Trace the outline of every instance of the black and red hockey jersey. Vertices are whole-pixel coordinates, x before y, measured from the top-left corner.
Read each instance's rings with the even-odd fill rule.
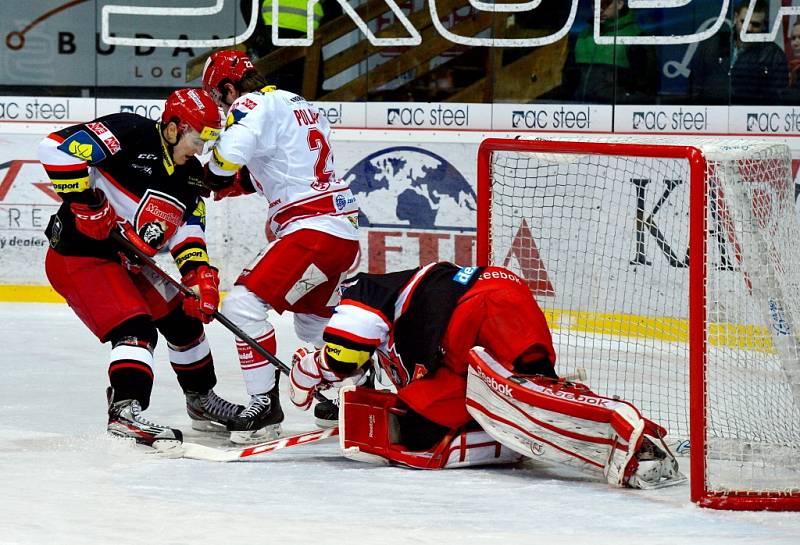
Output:
[[[483,267],[462,267],[449,263],[435,263],[424,267],[380,275],[363,273],[357,275],[343,284],[342,300],[324,331],[325,355],[331,370],[347,376],[353,369],[352,363],[363,359],[359,354],[378,352],[383,367],[397,387],[405,386],[419,374],[426,374],[441,365],[441,342],[457,302],[477,282]]]
[[[163,139],[159,123],[136,114],[118,113],[98,118],[93,121],[72,126],[50,134],[39,145],[39,158],[56,192],[63,200],[61,207],[51,218],[46,233],[53,249],[63,255],[88,256],[116,259],[119,247],[110,240],[98,241],[85,236],[76,229],[69,203],[88,202],[94,197],[93,187],[102,190],[118,215],[132,225],[143,240],[157,249],[169,249],[182,275],[208,260],[205,239],[205,206],[201,197],[202,165],[193,156],[183,165],[174,165],[169,144]]]

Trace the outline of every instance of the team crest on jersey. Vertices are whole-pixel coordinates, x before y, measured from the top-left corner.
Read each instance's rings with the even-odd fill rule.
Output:
[[[174,235],[177,230],[183,223],[185,208],[181,202],[167,194],[150,189],[148,189],[140,202],[134,221],[134,226],[138,235],[152,247],[159,248]]]
[[[104,160],[106,155],[102,148],[84,129],[71,135],[58,146],[58,149],[81,160],[94,163]]]
[[[227,128],[243,119],[249,112],[240,110],[237,108],[232,108],[226,119],[226,128]]]
[[[93,122],[85,124],[92,132],[96,134],[105,145],[109,152],[113,155],[117,153],[121,149],[121,145],[119,141],[111,131],[101,122]]]

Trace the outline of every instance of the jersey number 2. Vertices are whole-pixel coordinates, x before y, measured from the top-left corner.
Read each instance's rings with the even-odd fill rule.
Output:
[[[322,132],[317,127],[311,127],[308,133],[308,144],[310,150],[314,151],[318,150],[318,154],[314,167],[316,181],[311,185],[315,190],[324,191],[328,189],[330,185],[331,171],[326,170],[327,162],[331,151],[330,146]]]

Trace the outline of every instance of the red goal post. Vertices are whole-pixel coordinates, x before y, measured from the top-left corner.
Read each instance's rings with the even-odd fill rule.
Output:
[[[484,139],[478,151],[478,263],[506,266],[523,276],[546,313],[554,335],[561,374],[583,367],[589,371],[587,383],[602,395],[618,395],[638,405],[644,413],[666,427],[679,454],[690,453],[691,499],[702,506],[723,509],[800,510],[800,353],[795,324],[800,320],[800,230],[795,213],[791,160],[787,145],[745,140],[680,140],[645,136],[604,140]]]

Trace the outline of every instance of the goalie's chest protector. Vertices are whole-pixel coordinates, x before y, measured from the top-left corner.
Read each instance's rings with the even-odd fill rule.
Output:
[[[478,267],[461,267],[448,263],[437,263],[418,269],[385,275],[359,275],[359,282],[345,293],[345,297],[379,310],[392,324],[388,337],[378,350],[381,365],[388,371],[397,386],[405,386],[411,381],[432,371],[442,364],[442,355],[441,343],[454,309],[463,295],[474,285],[483,269]]]

